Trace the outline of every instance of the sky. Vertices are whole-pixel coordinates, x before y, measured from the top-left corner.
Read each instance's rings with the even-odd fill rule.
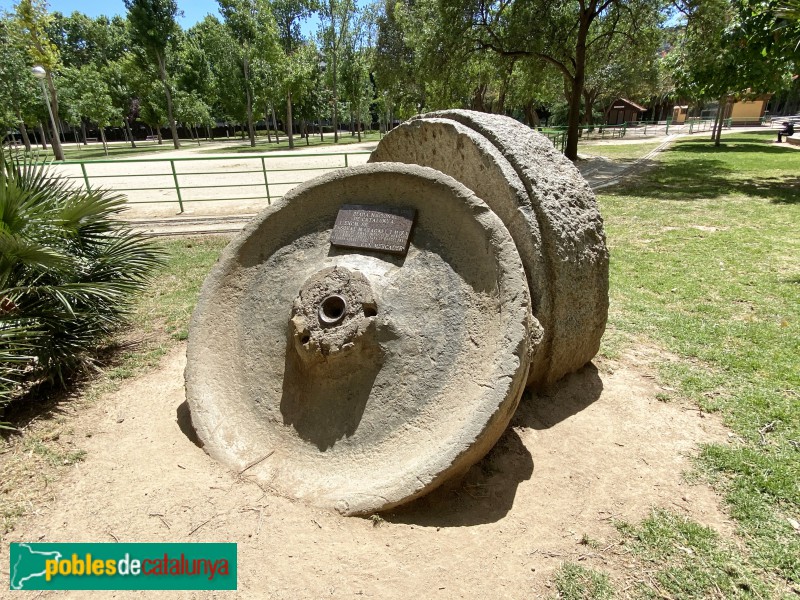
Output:
[[[91,17],[95,17],[103,14],[110,17],[116,14],[125,15],[126,11],[123,0],[49,0],[49,11],[54,12],[60,12],[68,15],[77,10]],[[185,28],[190,27],[204,18],[206,14],[212,13],[219,17],[217,0],[178,0],[179,9],[185,14],[177,20]],[[0,8],[10,12],[17,0],[0,0]]]
[[[116,14],[125,15],[126,11],[123,0],[48,0],[49,10],[53,12],[60,12],[68,15],[75,11],[81,12],[91,17],[102,15],[110,17]],[[179,10],[183,11],[183,16],[178,18],[178,21],[185,30],[203,19],[209,13],[219,17],[218,4],[216,0],[177,0]],[[17,0],[0,0],[0,9],[11,12]],[[308,35],[312,30],[311,23],[307,22],[302,28],[304,34]]]

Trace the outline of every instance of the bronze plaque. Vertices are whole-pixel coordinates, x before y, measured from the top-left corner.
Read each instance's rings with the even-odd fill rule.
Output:
[[[415,216],[415,210],[402,208],[372,205],[343,205],[339,210],[329,242],[335,246],[383,251],[403,255],[407,252],[411,230]]]

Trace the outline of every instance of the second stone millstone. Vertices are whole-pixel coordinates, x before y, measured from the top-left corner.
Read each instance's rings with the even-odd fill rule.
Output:
[[[415,117],[390,131],[380,142],[369,162],[397,162],[428,166],[453,177],[475,192],[503,221],[515,242],[527,274],[534,315],[543,327],[543,338],[532,360],[528,384],[536,387],[553,382],[583,366],[597,354],[607,321],[609,260],[603,224],[593,193],[574,165],[552,146],[546,137],[509,117],[464,110],[447,110]]]
[[[369,514],[409,502],[468,469],[492,448],[514,413],[527,380],[530,356],[543,334],[532,312],[525,271],[513,239],[499,217],[466,186],[445,174],[422,166],[382,163],[341,170],[306,182],[260,214],[227,248],[204,284],[190,330],[186,376],[187,397],[196,431],[208,454],[239,472],[253,476],[278,493],[345,514]]]

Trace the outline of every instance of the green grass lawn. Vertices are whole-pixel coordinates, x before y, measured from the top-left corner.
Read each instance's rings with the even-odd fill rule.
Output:
[[[659,141],[657,142],[650,142],[622,144],[597,144],[589,142],[579,144],[578,150],[581,155],[598,156],[605,157],[614,160],[630,160],[637,159],[647,154],[663,142]]]
[[[650,522],[622,528],[633,539],[632,546],[648,565],[666,596],[659,596],[656,589],[641,590],[645,597],[706,598],[724,589],[726,597],[777,597],[789,587],[800,591],[800,535],[790,520],[800,521],[800,151],[772,144],[772,133],[724,135],[722,147],[714,148],[707,139],[682,140],[660,155],[661,164],[636,181],[605,192],[598,198],[606,224],[611,256],[611,335],[608,348],[617,348],[620,336],[648,340],[685,359],[663,365],[661,376],[704,410],[719,412],[735,436],[732,444],[704,446],[697,463],[698,471],[721,491],[737,527],[743,549],[721,541],[704,529],[667,514],[655,514]],[[688,557],[679,547],[693,548],[695,559],[679,560],[667,567],[670,558]]]
[[[165,151],[174,150],[171,140],[166,140],[160,145],[156,142],[136,142],[136,148],[132,148],[129,144],[111,144],[108,148],[109,156],[105,154],[102,143],[98,142],[92,142],[85,146],[72,143],[62,144],[65,160],[90,160],[122,158],[133,158],[143,154],[151,154]],[[31,155],[44,159],[53,160],[54,156],[50,145],[45,152],[40,146],[31,152]],[[193,143],[189,140],[182,140],[183,146]]]
[[[255,152],[259,153],[266,152],[289,152],[288,141],[282,136],[279,143],[268,142],[264,136],[259,136],[253,148],[248,141],[226,141],[226,147],[221,147],[201,149],[197,152],[203,154],[248,153]],[[295,151],[314,146],[329,146],[331,152],[336,152],[337,147],[351,144],[359,143],[358,137],[345,132],[340,132],[339,141],[335,143],[332,133],[324,133],[324,141],[317,135],[310,136],[307,144],[305,139],[295,137]],[[381,136],[378,132],[362,132],[361,142],[378,142]]]
[[[95,160],[144,157],[161,152],[175,150],[170,138],[165,138],[162,144],[149,141],[136,141],[136,149],[127,144],[114,143],[109,145],[107,157],[101,142],[93,142],[85,146],[69,142],[62,145],[66,160]],[[201,139],[199,147],[196,141],[188,139],[181,139],[181,149],[195,151],[199,154],[209,154],[283,152],[289,152],[288,142],[282,132],[280,142],[268,142],[264,132],[259,132],[254,149],[246,138],[243,142],[238,136],[229,138],[218,138],[214,140]],[[342,131],[338,143],[334,143],[332,133],[325,133],[324,141],[320,140],[319,135],[311,135],[307,145],[305,139],[295,136],[295,151],[314,146],[329,146],[331,152],[336,152],[336,147],[359,143],[358,137]],[[32,156],[50,160],[54,158],[51,146],[45,152],[40,146],[31,151]],[[378,142],[381,136],[378,132],[367,132],[362,134],[361,142]],[[214,147],[208,146],[214,143]]]

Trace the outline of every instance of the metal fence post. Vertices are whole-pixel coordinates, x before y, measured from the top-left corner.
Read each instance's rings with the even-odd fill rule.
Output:
[[[262,156],[261,158],[262,168],[267,197],[268,201],[268,205],[271,205],[271,199],[268,180],[265,164],[265,158]]]
[[[174,181],[175,185],[176,192],[180,208],[180,212],[183,213],[184,211],[183,203],[179,185],[177,174],[175,167],[174,161],[170,159],[170,163]]]
[[[344,157],[345,167],[346,169],[349,165],[348,164],[348,154],[346,153],[344,153]]]
[[[91,192],[91,190],[87,173],[85,166],[85,165],[82,161],[80,164],[83,175],[84,180],[87,192]]]

